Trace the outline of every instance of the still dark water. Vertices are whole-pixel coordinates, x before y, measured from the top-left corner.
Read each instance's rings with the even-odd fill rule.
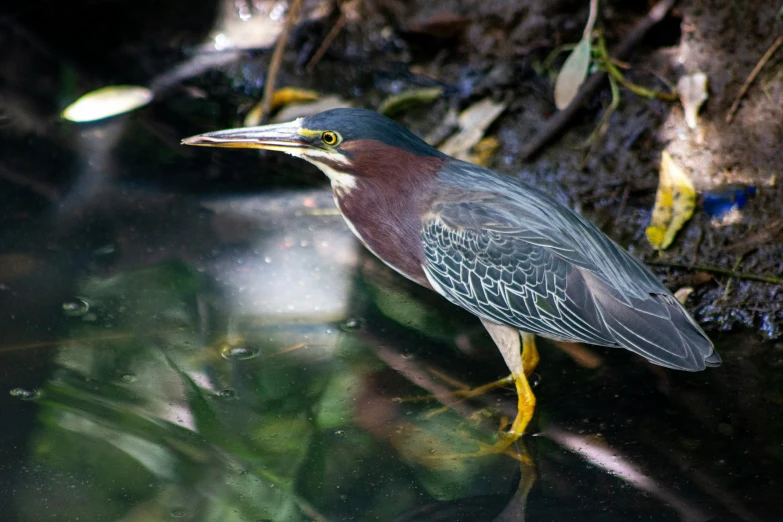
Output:
[[[265,153],[186,149],[178,145],[179,138],[209,130],[222,111],[208,100],[174,95],[138,112],[98,123],[78,125],[56,120],[51,109],[64,103],[44,86],[30,92],[5,84],[4,125],[0,130],[0,489],[0,521],[364,521],[514,521],[766,521],[783,520],[783,417],[783,345],[762,341],[756,332],[722,332],[714,325],[707,327],[725,362],[722,367],[691,375],[655,367],[624,351],[539,343],[542,359],[536,375],[538,406],[531,433],[510,454],[472,459],[437,459],[441,455],[470,452],[493,440],[503,417],[515,414],[514,390],[502,389],[468,402],[456,402],[447,392],[492,381],[506,375],[502,359],[476,319],[393,273],[360,247],[337,214],[324,179],[309,166]],[[53,56],[33,60],[44,78],[68,78],[69,70]],[[6,27],[8,42],[27,41]]]

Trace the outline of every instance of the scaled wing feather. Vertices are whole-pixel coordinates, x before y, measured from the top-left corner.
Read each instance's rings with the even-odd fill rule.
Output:
[[[462,167],[441,182],[430,212],[424,217],[422,232],[426,261],[423,268],[432,286],[449,300],[483,318],[550,338],[610,346],[622,346],[660,365],[685,370],[698,370],[720,361],[706,336],[666,288],[642,265],[587,221],[532,187],[522,192],[516,182],[466,163],[458,163]]]

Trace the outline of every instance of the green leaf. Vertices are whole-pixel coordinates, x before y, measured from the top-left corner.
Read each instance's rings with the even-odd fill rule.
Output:
[[[556,80],[554,96],[556,106],[560,111],[567,107],[573,100],[587,76],[591,53],[591,47],[589,38],[583,38],[566,60]]]

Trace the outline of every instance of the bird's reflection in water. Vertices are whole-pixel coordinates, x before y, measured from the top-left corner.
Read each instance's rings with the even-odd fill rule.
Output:
[[[415,508],[395,518],[393,522],[471,522],[475,521],[512,522],[521,522],[526,520],[526,509],[528,496],[536,480],[536,470],[534,465],[530,463],[528,458],[519,459],[519,468],[515,478],[511,482],[512,486],[507,494],[502,494],[478,496],[448,501],[439,501]],[[524,441],[520,440],[515,444],[521,452],[528,453],[524,448]]]

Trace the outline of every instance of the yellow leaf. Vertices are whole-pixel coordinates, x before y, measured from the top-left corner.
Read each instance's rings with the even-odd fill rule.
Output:
[[[649,242],[655,249],[662,250],[667,248],[672,242],[676,234],[691,217],[695,206],[695,189],[689,176],[676,164],[667,151],[663,151],[658,188],[650,224],[646,230],[646,235]]]
[[[433,102],[443,94],[443,89],[440,87],[425,88],[409,90],[404,92],[387,97],[378,108],[378,112],[388,117],[417,105],[427,104]]]
[[[87,93],[66,108],[61,115],[64,119],[76,122],[88,122],[102,119],[128,112],[144,106],[153,100],[153,92],[144,87],[127,85],[118,85],[106,87]]]
[[[315,101],[320,98],[320,94],[315,91],[290,87],[285,87],[276,90],[273,94],[271,103],[270,112],[282,107],[287,106],[292,104]],[[261,100],[247,113],[243,126],[250,127],[259,125],[263,115],[263,100]]]
[[[500,143],[496,137],[485,137],[474,146],[468,158],[468,162],[484,167],[488,167],[497,150],[499,149]]]
[[[274,109],[294,103],[298,103],[314,101],[320,98],[320,94],[315,91],[291,87],[279,88],[274,92],[272,100],[272,109]]]

